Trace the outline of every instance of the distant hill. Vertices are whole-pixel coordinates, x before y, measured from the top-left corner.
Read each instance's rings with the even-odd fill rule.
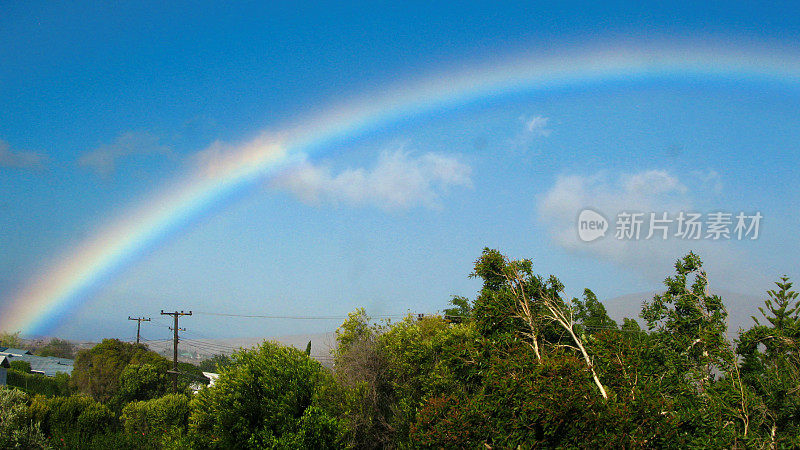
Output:
[[[763,306],[764,297],[751,296],[723,290],[712,292],[721,296],[729,315],[729,335],[734,338],[738,333],[739,328],[748,329],[753,323],[751,316],[761,317],[757,307]],[[664,291],[648,291],[628,294],[601,301],[605,306],[610,317],[619,322],[625,317],[636,319],[640,324],[645,325],[639,315],[643,301],[651,301],[655,295]]]
[[[230,354],[240,348],[249,348],[259,344],[265,340],[275,341],[304,351],[307,343],[312,342],[311,356],[325,365],[332,364],[331,350],[335,345],[335,331],[321,333],[264,337],[207,339],[195,339],[190,335],[182,336],[179,346],[181,361],[197,363],[215,354]],[[716,293],[722,297],[729,314],[729,337],[736,338],[739,328],[749,328],[753,323],[751,316],[759,317],[758,307],[763,305],[763,297],[752,296],[721,290]],[[634,318],[644,327],[644,322],[639,316],[642,302],[651,300],[657,294],[664,291],[646,291],[623,295],[602,301],[610,317],[621,324],[623,318]],[[151,349],[171,359],[173,350],[171,338],[145,342]]]
[[[304,351],[308,342],[312,342],[311,357],[326,365],[331,362],[330,350],[335,343],[335,332],[326,333],[304,334],[270,337],[231,338],[215,339],[197,339],[180,337],[179,349],[180,353],[179,360],[186,362],[197,363],[215,354],[230,354],[241,348],[249,348],[257,345],[265,340],[278,342],[282,344],[292,346]],[[171,359],[173,352],[173,345],[171,340],[145,341],[151,349]]]

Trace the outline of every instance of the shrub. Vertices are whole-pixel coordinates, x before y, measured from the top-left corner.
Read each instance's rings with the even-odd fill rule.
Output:
[[[17,388],[31,395],[42,395],[50,397],[57,396],[69,396],[72,392],[69,382],[70,377],[65,373],[59,373],[53,377],[49,377],[39,374],[28,373],[11,369],[7,373],[7,384]]]
[[[10,369],[13,370],[24,373],[31,373],[31,366],[28,361],[16,360],[12,360],[10,363]]]
[[[150,364],[132,365],[126,367],[122,372],[119,379],[119,388],[117,396],[120,403],[126,403],[136,401],[142,401],[160,397],[167,393],[169,386],[169,382],[167,379],[167,373],[160,367]]]
[[[18,389],[0,386],[0,448],[46,448],[45,438],[39,427],[31,421],[28,406],[29,396]]]
[[[105,402],[111,399],[116,395],[119,388],[120,376],[125,368],[129,365],[135,365],[152,364],[164,373],[169,367],[169,362],[162,356],[149,350],[142,344],[135,344],[123,342],[116,339],[104,339],[101,343],[90,349],[79,351],[75,361],[71,382],[80,392],[90,395],[97,401]]]
[[[296,349],[265,342],[261,346],[235,353],[232,364],[224,369],[214,386],[200,391],[193,401],[190,429],[199,446],[205,447],[238,448],[244,447],[259,448],[288,445],[296,440],[303,425],[302,417],[311,404],[324,373],[321,365]],[[309,435],[313,433],[314,426],[325,430],[329,423],[316,416],[307,418]]]
[[[152,433],[161,433],[170,432],[176,429],[186,430],[190,411],[189,407],[190,401],[187,396],[180,394],[170,394],[162,397],[146,401],[131,402],[123,408],[121,419],[126,433],[144,435]]]
[[[75,433],[85,436],[111,431],[115,428],[117,421],[113,412],[106,406],[95,401],[88,396],[76,395],[75,396],[47,398],[42,396],[35,397],[31,406],[31,412],[34,420],[40,424],[43,431],[50,436],[62,436]]]

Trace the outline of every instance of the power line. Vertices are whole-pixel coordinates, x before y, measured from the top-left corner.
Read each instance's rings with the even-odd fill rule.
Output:
[[[252,318],[277,319],[311,320],[339,320],[346,319],[350,316],[303,316],[281,315],[267,315],[245,314],[221,313],[196,311],[195,314],[216,316],[229,317]],[[405,317],[409,314],[392,314],[390,315],[381,315],[371,316],[371,318],[392,318]]]
[[[208,342],[186,339],[185,341],[195,346],[204,347],[221,350],[228,352],[234,352],[239,350],[239,348],[235,348],[230,346],[228,346],[221,344],[216,344],[212,342]]]
[[[183,342],[185,342],[188,347],[198,348],[215,352],[232,353],[238,350],[227,346],[217,345],[212,343],[200,342],[189,339],[184,339]]]

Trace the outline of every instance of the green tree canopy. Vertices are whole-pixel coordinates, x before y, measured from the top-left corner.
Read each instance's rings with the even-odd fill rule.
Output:
[[[190,420],[193,432],[201,446],[217,448],[283,448],[310,447],[310,442],[320,437],[318,433],[324,433],[323,442],[315,442],[322,448],[333,445],[327,438],[333,439],[337,433],[330,427],[336,421],[311,407],[318,388],[326,374],[322,366],[299,350],[269,342],[265,342],[258,347],[237,352],[232,355],[232,363],[223,369],[214,386],[201,390],[194,399],[193,410]]]
[[[72,384],[81,392],[89,395],[98,401],[106,402],[116,395],[119,389],[120,377],[124,370],[131,364],[135,365],[148,364],[165,374],[171,364],[166,358],[148,349],[145,345],[124,342],[117,339],[106,339],[92,348],[79,351],[76,358],[71,378]]]
[[[53,338],[44,346],[36,350],[35,354],[42,356],[51,356],[70,359],[74,359],[76,352],[76,345],[67,340],[57,338]]]

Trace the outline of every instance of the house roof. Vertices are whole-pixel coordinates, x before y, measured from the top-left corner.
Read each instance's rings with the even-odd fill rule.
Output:
[[[5,355],[1,355],[3,356],[0,356],[0,367],[5,368],[10,368],[10,363],[8,359]]]
[[[0,347],[0,354],[4,354],[8,356],[32,355],[32,353],[28,350],[16,348]]]
[[[31,366],[31,371],[41,373],[47,376],[55,376],[56,374],[61,372],[71,374],[73,369],[74,361],[75,360],[55,357],[45,357],[27,354],[28,355],[16,355],[7,357],[11,361],[27,361]]]

